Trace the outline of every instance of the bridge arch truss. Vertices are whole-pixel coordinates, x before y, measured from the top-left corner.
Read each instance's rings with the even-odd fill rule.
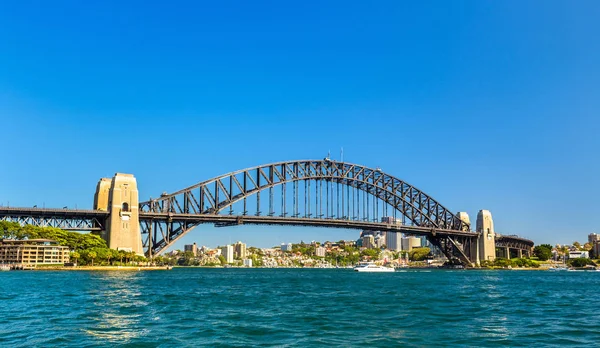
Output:
[[[364,229],[384,229],[391,224],[415,227],[417,232],[426,229],[433,232],[438,231],[443,235],[445,231],[464,232],[467,237],[471,234],[469,226],[436,200],[422,191],[402,180],[380,170],[354,164],[323,159],[281,162],[254,167],[226,174],[197,184],[182,190],[140,203],[140,219],[144,245],[150,255],[160,253],[183,235],[202,223],[215,223],[217,227],[245,223],[319,226]],[[452,240],[450,247],[457,244]]]

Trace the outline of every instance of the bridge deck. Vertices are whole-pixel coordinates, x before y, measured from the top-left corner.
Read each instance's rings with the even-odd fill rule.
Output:
[[[213,223],[219,226],[227,226],[245,224],[303,226],[322,227],[356,229],[393,232],[399,232],[424,235],[433,233],[441,235],[465,236],[472,237],[476,236],[476,232],[439,229],[430,227],[424,227],[405,225],[399,225],[382,223],[351,220],[322,219],[269,216],[249,216],[223,215],[205,214],[201,215],[193,214],[180,214],[158,213],[140,212],[140,221],[159,220],[166,220],[170,219],[174,221],[200,223]]]
[[[71,209],[45,208],[4,207],[0,207],[0,215],[29,216],[51,217],[53,216],[74,217],[85,218],[83,217],[93,218],[106,217],[110,214],[106,211],[96,210]]]
[[[263,225],[300,226],[322,227],[395,232],[419,235],[429,235],[477,237],[477,233],[470,231],[460,231],[408,225],[392,224],[355,220],[305,218],[297,217],[265,216],[245,215],[247,216],[211,214],[189,214],[155,213],[140,211],[139,216],[140,222],[161,221],[173,221],[197,224],[212,223],[219,227],[247,224]],[[19,207],[0,207],[0,218],[43,226],[50,226],[73,230],[101,230],[105,219],[109,216],[109,212],[98,210]],[[497,234],[497,242],[498,246],[533,246],[533,241],[516,236]]]

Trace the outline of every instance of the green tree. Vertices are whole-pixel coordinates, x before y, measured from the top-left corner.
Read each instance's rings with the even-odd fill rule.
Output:
[[[79,252],[75,251],[70,253],[70,259],[74,259],[75,261],[73,262],[77,263],[77,261],[81,256]]]
[[[92,261],[91,264],[93,267],[94,261],[94,260],[97,256],[97,253],[94,251],[90,251],[89,253],[88,251],[88,256],[91,260]]]
[[[588,265],[595,265],[595,264],[592,260],[585,258],[572,258],[574,259],[569,259],[567,262],[567,264],[573,267],[579,268],[580,267],[584,267]]]
[[[426,247],[423,247],[419,248],[413,248],[409,253],[409,259],[413,261],[422,261],[426,259],[430,252],[430,248]]]
[[[552,248],[550,245],[546,244],[542,244],[535,247],[533,252],[536,257],[541,261],[546,261],[552,257]]]
[[[369,249],[365,249],[361,251],[360,255],[369,257],[372,259],[378,259],[379,255],[381,251],[380,249],[371,248]]]
[[[122,250],[118,250],[117,252],[118,258],[120,259],[120,263],[122,266],[123,262],[123,259],[126,258],[126,253],[127,255],[126,251]]]
[[[221,264],[221,265],[225,265],[227,263],[226,259],[223,255],[219,255],[219,257],[218,258]]]
[[[0,221],[0,237],[6,239],[21,239],[17,237],[22,228],[17,222]]]

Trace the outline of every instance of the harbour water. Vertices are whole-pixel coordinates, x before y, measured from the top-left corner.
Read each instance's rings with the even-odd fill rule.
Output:
[[[208,269],[189,268],[167,271],[129,272],[20,271],[0,272],[0,347],[62,346],[75,347],[120,345],[142,347],[216,346],[368,346],[372,347],[473,346],[596,346],[600,339],[600,298],[597,294],[600,272],[487,271],[409,270],[392,273],[361,273],[337,269]]]

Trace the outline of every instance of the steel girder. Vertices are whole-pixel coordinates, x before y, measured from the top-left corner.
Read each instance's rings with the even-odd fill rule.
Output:
[[[249,206],[256,204],[255,216],[303,217],[312,219],[329,220],[377,221],[380,216],[400,215],[414,226],[460,231],[469,231],[470,227],[432,197],[411,185],[378,169],[324,159],[273,163],[229,173],[195,185],[171,194],[164,194],[159,198],[140,203],[140,216],[145,246],[154,253],[159,252],[200,223],[188,221],[184,222],[172,218],[182,215],[211,215],[228,213],[233,216],[233,205],[239,205],[240,216],[249,216]],[[163,219],[149,218],[145,221],[144,214],[170,214],[171,218]],[[267,194],[268,209],[261,200],[261,193]],[[276,213],[274,201],[281,204],[281,210]],[[281,193],[275,197],[272,192],[279,187]],[[265,215],[261,210],[268,210]]]
[[[16,222],[22,225],[28,224],[41,227],[53,227],[66,230],[87,231],[97,231],[104,230],[105,221],[109,214],[105,211],[89,210],[48,209],[40,208],[20,208],[0,207],[0,220]]]
[[[507,247],[513,249],[519,249],[529,251],[533,248],[534,242],[530,240],[522,238],[512,235],[504,235],[496,234],[496,247]]]

